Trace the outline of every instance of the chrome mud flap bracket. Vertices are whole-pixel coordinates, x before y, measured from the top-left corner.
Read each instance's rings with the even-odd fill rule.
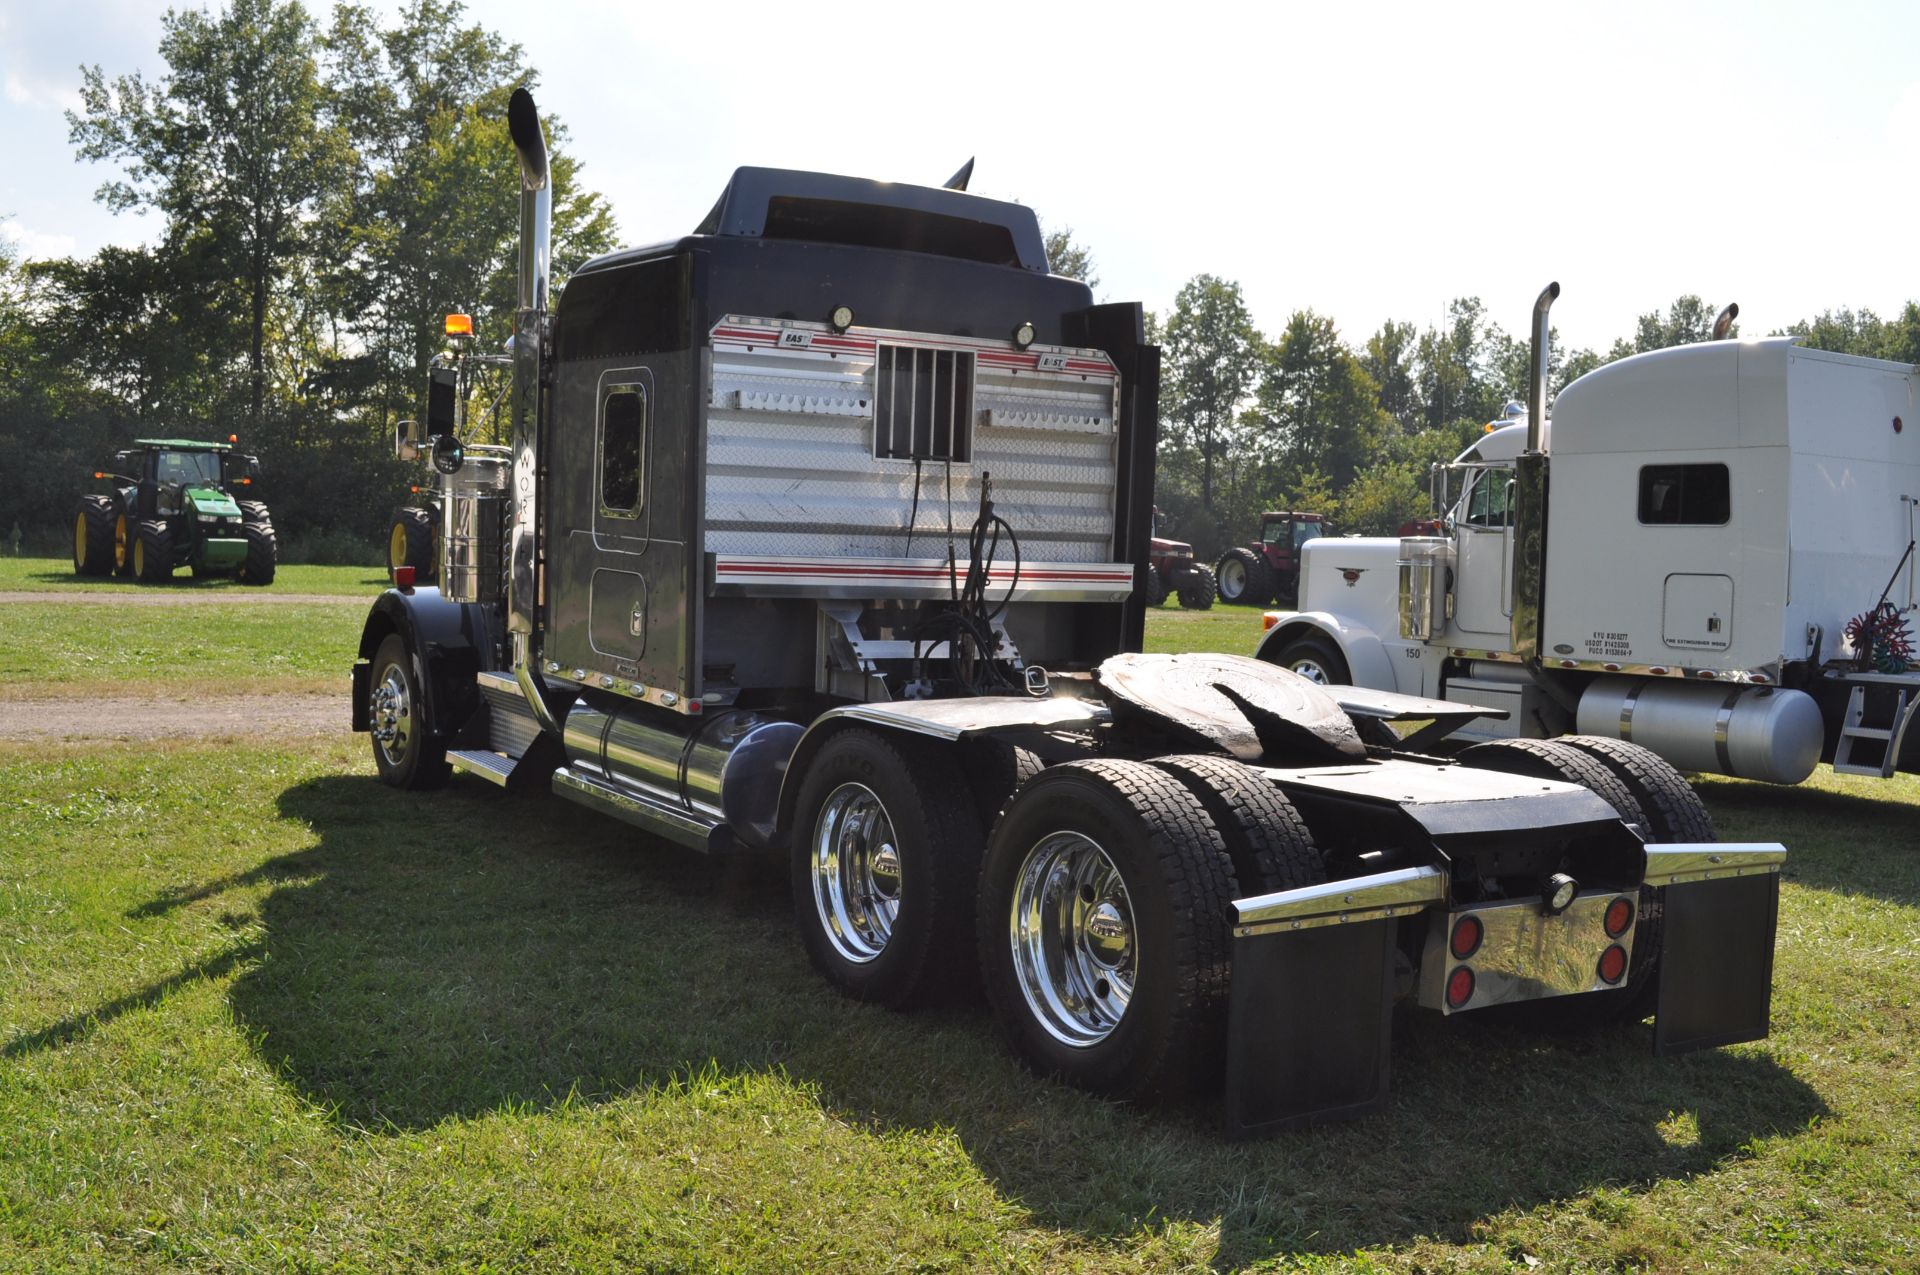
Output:
[[[1263,1136],[1316,1123],[1357,1117],[1384,1107],[1388,1090],[1396,926],[1401,919],[1445,900],[1447,882],[1440,871],[1422,866],[1238,900],[1232,964],[1224,1120],[1226,1135],[1236,1138]]]
[[[1657,970],[1658,997],[1653,1044],[1655,1054],[1667,1055],[1764,1038],[1769,1032],[1771,980],[1778,906],[1779,874],[1787,853],[1780,844],[1707,843],[1648,846],[1646,883],[1661,890],[1663,914]]]

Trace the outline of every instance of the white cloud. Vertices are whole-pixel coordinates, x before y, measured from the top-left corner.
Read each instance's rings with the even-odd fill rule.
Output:
[[[39,231],[10,220],[0,223],[0,236],[12,242],[22,259],[54,259],[73,255],[78,249],[78,241],[71,235]]]

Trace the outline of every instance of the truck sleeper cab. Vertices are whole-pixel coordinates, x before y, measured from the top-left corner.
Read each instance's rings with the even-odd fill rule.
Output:
[[[1094,305],[1084,284],[1049,276],[1032,212],[963,193],[743,168],[693,236],[588,262],[546,310],[544,146],[529,96],[509,111],[523,176],[523,268],[512,447],[496,457],[440,441],[444,589],[396,586],[373,605],[355,669],[354,726],[370,732],[381,777],[399,788],[437,785],[453,767],[510,788],[536,784],[695,851],[784,854],[802,937],[817,968],[845,993],[901,1009],[984,989],[1009,1044],[1035,1069],[1120,1098],[1173,1095],[1228,1079],[1228,1128],[1246,1134],[1372,1110],[1385,1100],[1389,1006],[1403,994],[1444,1012],[1561,1001],[1594,1015],[1655,1013],[1663,1050],[1764,1035],[1779,846],[1719,846],[1697,807],[1642,808],[1615,757],[1502,751],[1452,766],[1409,748],[1479,710],[1368,691],[1334,699],[1294,676],[1237,656],[1140,656],[1159,363],[1136,305]],[[1666,958],[1706,927],[1733,956],[1711,964]],[[1733,888],[1739,905],[1689,910],[1687,900]]]
[[[1796,784],[1824,759],[1843,772],[1883,775],[1920,766],[1920,740],[1907,732],[1920,703],[1920,676],[1887,642],[1852,635],[1873,615],[1894,633],[1916,601],[1910,494],[1920,461],[1901,419],[1917,390],[1913,368],[1797,347],[1791,339],[1719,340],[1636,355],[1591,372],[1560,392],[1551,423],[1489,425],[1489,433],[1436,475],[1444,535],[1310,544],[1299,612],[1271,612],[1258,655],[1292,668],[1304,662],[1367,686],[1509,709],[1506,721],[1469,728],[1470,737],[1550,737],[1574,731],[1642,743],[1681,769]]]

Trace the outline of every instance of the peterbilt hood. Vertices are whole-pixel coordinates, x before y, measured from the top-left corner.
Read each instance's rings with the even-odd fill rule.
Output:
[[[199,515],[235,518],[240,517],[240,510],[231,497],[218,489],[203,487],[188,487],[185,491],[186,500]]]
[[[1398,563],[1401,545],[1397,538],[1323,537],[1308,541],[1303,547],[1298,606],[1301,611],[1326,611],[1358,621],[1379,634],[1398,634]]]

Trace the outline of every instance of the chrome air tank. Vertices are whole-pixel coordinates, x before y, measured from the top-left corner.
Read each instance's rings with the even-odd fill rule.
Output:
[[[448,599],[459,602],[492,602],[501,599],[504,579],[503,530],[505,524],[509,462],[503,457],[468,455],[458,471],[442,481],[442,587]]]
[[[1587,688],[1578,704],[1578,733],[1621,738],[1653,750],[1681,770],[1717,773],[1774,783],[1794,784],[1806,779],[1820,760],[1825,728],[1816,702],[1804,692],[1780,688],[1603,676]]]
[[[611,710],[582,702],[568,713],[563,734],[570,767],[671,804],[704,821],[724,822],[742,842],[767,846],[774,834],[779,791],[788,761],[804,730],[800,725],[748,710],[728,710],[707,718],[678,716],[643,705],[623,706]]]

